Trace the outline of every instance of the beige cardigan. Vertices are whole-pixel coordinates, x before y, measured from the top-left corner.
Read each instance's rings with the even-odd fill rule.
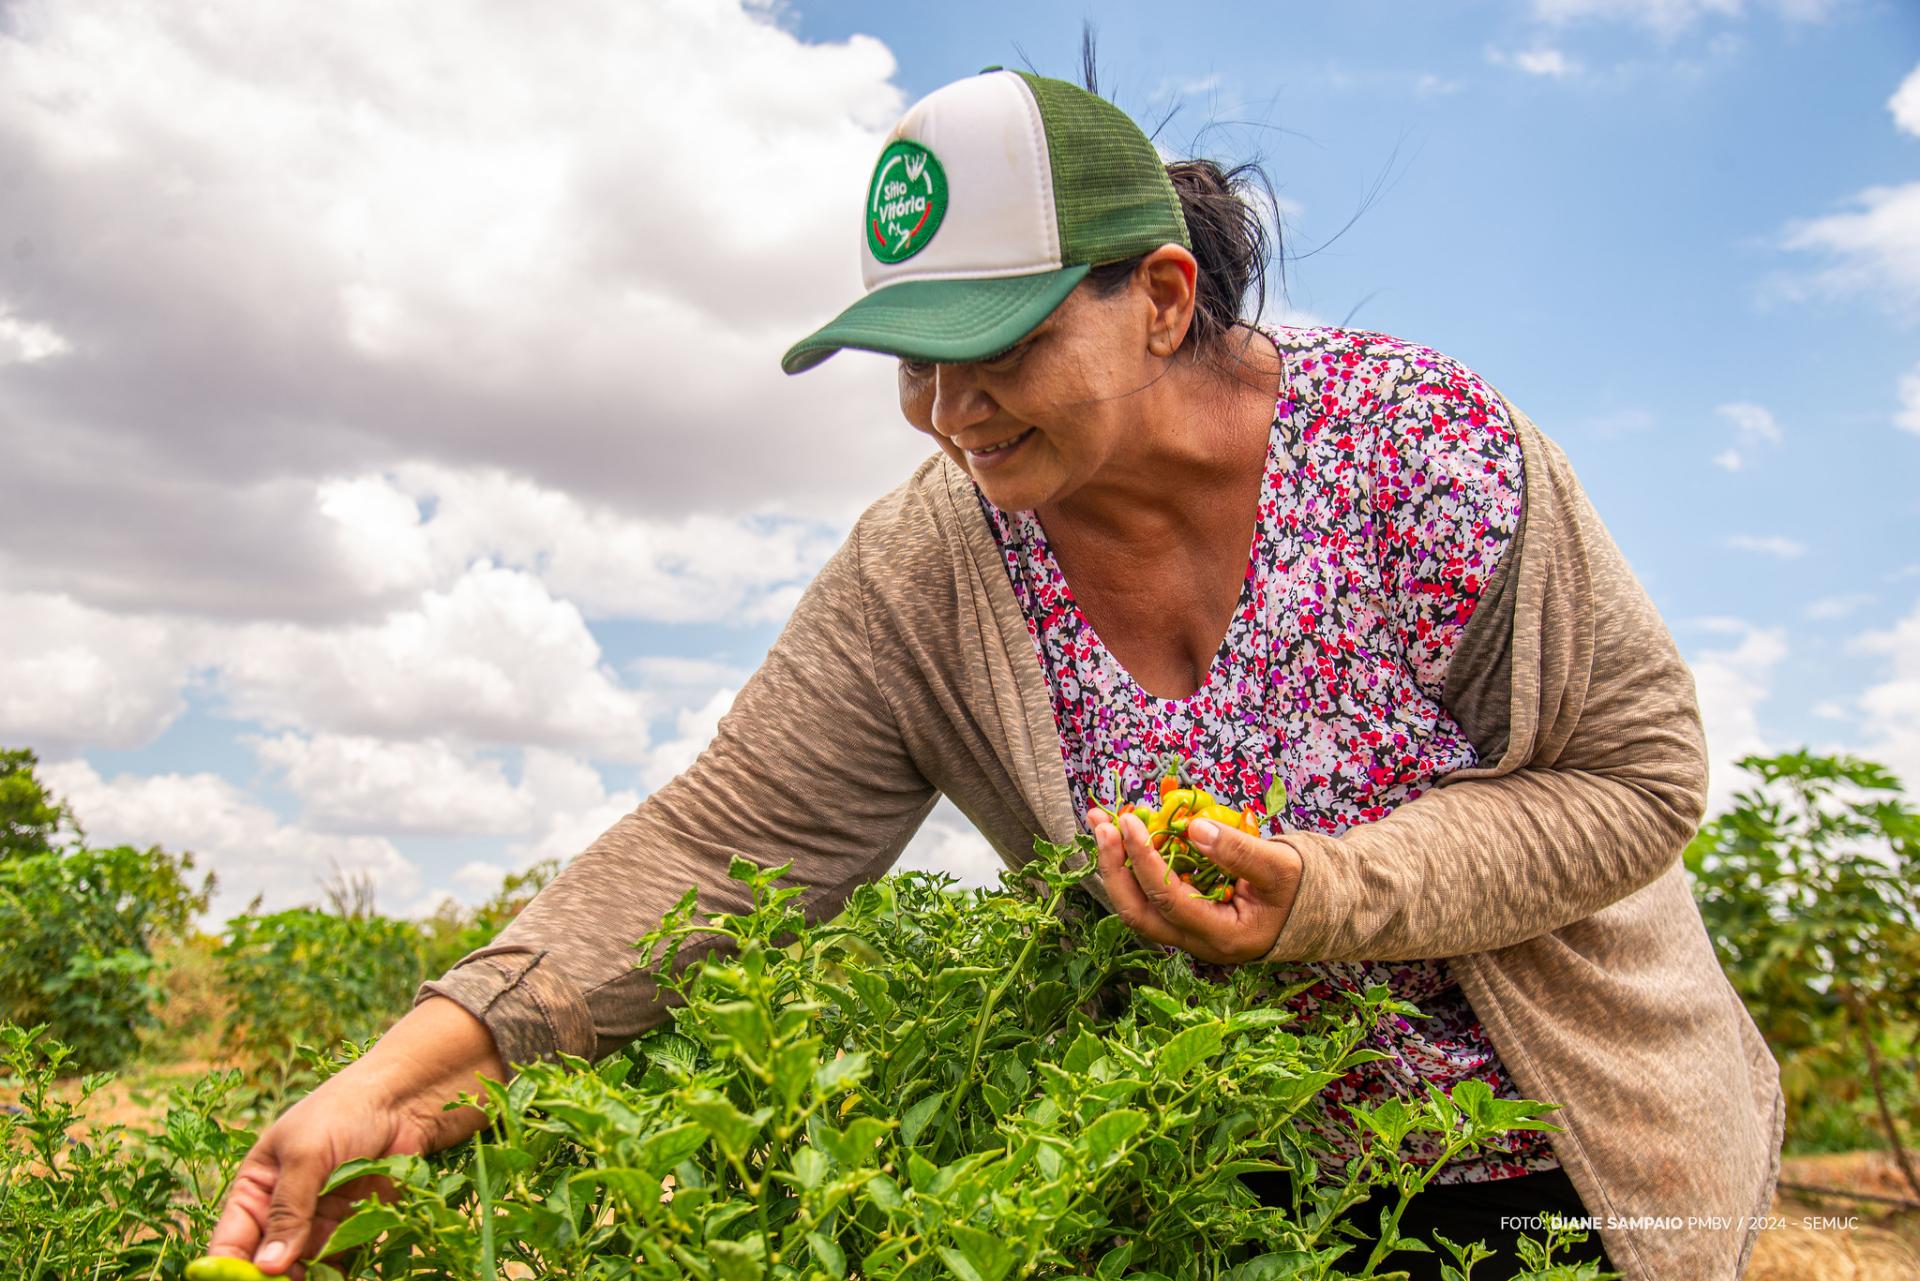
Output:
[[[1741,1275],[1777,1177],[1784,1111],[1776,1064],[1718,964],[1677,857],[1704,815],[1707,759],[1693,680],[1655,609],[1584,494],[1564,453],[1508,402],[1523,447],[1525,503],[1521,527],[1455,649],[1443,703],[1479,749],[1480,766],[1443,776],[1432,790],[1340,835],[1290,833],[1304,863],[1297,902],[1268,960],[1452,958],[1451,968],[1523,1096],[1562,1104],[1553,1145],[1616,1265],[1631,1281],[1719,1281]],[[744,911],[748,897],[724,873],[734,850],[767,865],[790,861],[815,920],[837,913],[854,886],[885,874],[944,792],[1015,868],[1030,858],[1035,833],[1063,843],[1083,828],[1070,797],[1045,677],[969,477],[939,452],[868,510],[817,577],[698,760],[596,840],[497,938],[419,993],[447,995],[485,1021],[509,1063],[553,1053],[601,1057],[666,1018],[666,1005],[629,946],[693,884],[706,911]],[[818,822],[793,829],[786,816],[816,807],[828,777],[834,802]]]

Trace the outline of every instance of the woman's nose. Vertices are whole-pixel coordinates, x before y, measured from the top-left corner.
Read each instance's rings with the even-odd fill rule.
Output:
[[[975,424],[990,418],[998,408],[966,366],[936,364],[934,368],[934,389],[932,409],[932,422],[937,432],[951,439]]]

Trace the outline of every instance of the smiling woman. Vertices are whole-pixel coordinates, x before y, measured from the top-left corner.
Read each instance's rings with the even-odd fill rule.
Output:
[[[277,1270],[343,1207],[316,1189],[341,1158],[443,1145],[472,1130],[478,1115],[439,1110],[472,1075],[563,1053],[603,1058],[667,1017],[666,1001],[631,952],[694,884],[706,912],[749,907],[729,860],[790,863],[817,920],[890,867],[943,793],[1019,868],[1036,839],[1095,838],[1102,902],[1127,926],[1214,976],[1248,963],[1290,970],[1296,1012],[1385,986],[1401,1004],[1303,1119],[1318,1143],[1287,1161],[1302,1184],[1340,1171],[1359,1152],[1353,1108],[1456,1090],[1557,1102],[1559,1131],[1518,1130],[1504,1146],[1459,1157],[1408,1144],[1433,1186],[1429,1227],[1502,1249],[1474,1277],[1512,1277],[1522,1211],[1602,1216],[1607,1226],[1574,1253],[1635,1278],[1738,1276],[1778,1170],[1778,1071],[1716,963],[1678,861],[1705,808],[1705,745],[1690,673],[1558,448],[1488,382],[1446,354],[1378,332],[1242,321],[1246,293],[1266,274],[1257,217],[1221,208],[1241,171],[1164,164],[1134,122],[1088,88],[992,67],[915,103],[884,140],[862,202],[864,295],[783,357],[796,374],[849,347],[896,357],[901,414],[939,448],[860,517],[696,762],[593,843],[497,939],[421,990],[417,1008],[368,1054],[268,1131],[242,1174],[214,1244]],[[1211,795],[1267,818],[1271,839],[1197,820],[1186,837],[1235,881],[1231,901],[1203,899],[1172,882],[1139,819],[1107,808],[1142,793],[1170,751]],[[1391,1265],[1437,1277],[1436,1255],[1413,1253]]]

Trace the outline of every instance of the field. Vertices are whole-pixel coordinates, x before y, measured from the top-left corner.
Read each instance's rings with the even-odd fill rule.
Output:
[[[1296,1120],[1321,1087],[1366,1055],[1361,1036],[1396,1001],[1383,987],[1298,1022],[1259,966],[1204,980],[1183,954],[1145,944],[1084,896],[1085,848],[1039,844],[1027,875],[986,893],[906,872],[860,888],[835,921],[806,922],[779,870],[737,859],[732,875],[754,887],[752,914],[707,919],[690,895],[636,952],[687,999],[672,1021],[601,1064],[533,1065],[488,1101],[492,1128],[444,1153],[343,1167],[341,1177],[378,1176],[396,1198],[365,1202],[330,1243],[350,1250],[310,1276],[932,1277],[1373,1277],[1389,1270],[1402,1245],[1391,1217],[1351,1240],[1334,1227],[1340,1212],[1384,1184],[1410,1202],[1430,1175],[1399,1157],[1406,1135],[1425,1130],[1461,1154],[1552,1123],[1551,1101],[1504,1101],[1464,1088],[1355,1112],[1370,1141],[1362,1160],[1344,1169]],[[554,870],[545,866],[511,880],[487,903],[422,922],[381,918],[363,887],[336,885],[323,905],[234,919],[218,937],[194,928],[191,860],[154,851],[29,848],[32,825],[9,819],[16,851],[0,864],[15,915],[0,981],[49,1033],[0,1026],[8,1069],[0,1073],[0,1273],[29,1277],[175,1277],[204,1241],[229,1179],[256,1132],[378,1037],[423,979],[492,937]],[[1910,859],[1914,819],[1870,764],[1797,756],[1750,762],[1776,792],[1755,791],[1704,828],[1686,855],[1705,919],[1784,1070],[1790,1129],[1774,1224],[1759,1236],[1750,1278],[1904,1278],[1920,1272],[1920,1198],[1907,1171],[1915,1121],[1911,868],[1857,847],[1869,818]],[[1276,1166],[1321,1173],[1314,1194],[1291,1206],[1260,1206],[1235,1176]],[[1550,1256],[1564,1242],[1540,1240],[1525,1275],[1594,1277]],[[679,947],[719,929],[731,936],[725,955],[680,965]],[[72,938],[127,940],[134,919],[145,947],[73,949]],[[71,982],[46,982],[63,955]],[[1836,806],[1844,782],[1866,797]]]

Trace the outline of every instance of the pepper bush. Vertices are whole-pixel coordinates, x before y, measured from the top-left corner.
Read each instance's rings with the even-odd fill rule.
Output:
[[[1296,1027],[1265,966],[1242,967],[1218,984],[1197,977],[1189,957],[1150,945],[1072,888],[1094,869],[1089,838],[1067,846],[1036,842],[1037,860],[993,893],[949,890],[949,878],[910,871],[858,888],[834,921],[811,926],[776,869],[736,858],[729,875],[752,886],[753,910],[699,920],[692,890],[639,945],[679,1004],[666,1025],[596,1069],[577,1059],[531,1065],[488,1091],[489,1129],[450,1153],[348,1162],[329,1186],[374,1173],[390,1179],[398,1199],[368,1202],[339,1227],[325,1252],[354,1251],[315,1277],[516,1276],[723,1281],[913,1278],[1342,1278],[1386,1275],[1391,1252],[1432,1247],[1398,1237],[1399,1214],[1432,1174],[1399,1159],[1400,1142],[1415,1129],[1445,1134],[1450,1157],[1512,1129],[1545,1128],[1550,1104],[1496,1099],[1478,1083],[1355,1112],[1371,1145],[1339,1178],[1316,1181],[1320,1141],[1293,1121],[1323,1087],[1377,1052],[1359,1047],[1383,1013],[1419,1014],[1379,986]],[[1381,1184],[1401,1192],[1370,1241],[1335,1219]],[[1301,1172],[1295,1205],[1262,1206],[1238,1175],[1283,1168]],[[1597,1277],[1597,1265],[1552,1265],[1549,1242],[1530,1252],[1536,1276]],[[1445,1244],[1464,1279],[1483,1248]]]
[[[1261,1279],[1390,1277],[1399,1251],[1443,1249],[1455,1281],[1468,1281],[1483,1246],[1401,1239],[1395,1224],[1433,1172],[1400,1159],[1401,1142],[1416,1129],[1444,1134],[1449,1157],[1516,1129],[1547,1129],[1550,1104],[1496,1099],[1478,1083],[1353,1111],[1369,1146],[1336,1174],[1318,1138],[1295,1121],[1327,1083],[1376,1054],[1361,1044],[1384,1013],[1419,1014],[1380,986],[1299,1020],[1269,966],[1240,966],[1218,983],[1198,976],[1188,955],[1145,942],[1076,887],[1094,870],[1090,838],[1066,846],[1036,842],[1037,859],[995,891],[955,890],[947,877],[909,871],[858,887],[832,921],[810,923],[784,873],[736,858],[729,873],[752,888],[750,912],[701,917],[692,889],[638,945],[672,1002],[668,1021],[597,1067],[575,1058],[526,1065],[478,1099],[491,1121],[477,1137],[441,1153],[346,1162],[327,1186],[382,1175],[391,1197],[365,1201],[335,1232],[309,1277],[759,1281],[1054,1278]],[[1553,1248],[1576,1235],[1550,1232],[1545,1243],[1522,1242],[1525,1275],[1569,1279],[1616,1275],[1551,1261]],[[1238,1176],[1276,1168],[1295,1172],[1292,1204],[1264,1206]],[[1383,1186],[1398,1192],[1369,1233],[1340,1221],[1340,1214]],[[89,1277],[158,1276],[101,1258]],[[11,1211],[0,1196],[0,1241]]]

